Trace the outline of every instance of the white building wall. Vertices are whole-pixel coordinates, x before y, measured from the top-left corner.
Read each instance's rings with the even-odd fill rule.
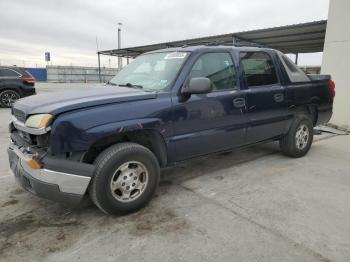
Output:
[[[330,0],[330,4],[327,27],[324,49],[321,72],[323,74],[331,74],[336,86],[336,98],[335,96],[333,115],[331,122],[338,125],[350,127],[350,0]]]

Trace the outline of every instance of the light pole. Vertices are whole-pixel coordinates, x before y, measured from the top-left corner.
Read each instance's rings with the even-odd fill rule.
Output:
[[[118,22],[118,49],[122,48],[121,47],[121,29],[122,23],[120,22]],[[122,66],[122,59],[119,55],[118,57],[118,70],[121,70]]]

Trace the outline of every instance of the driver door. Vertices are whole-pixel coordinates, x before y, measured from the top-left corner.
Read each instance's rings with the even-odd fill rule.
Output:
[[[174,106],[174,133],[173,142],[175,142],[177,155],[176,162],[185,159],[214,152],[226,150],[243,144],[245,135],[244,126],[246,122],[244,111],[245,111],[245,94],[239,89],[236,70],[230,52],[210,52],[201,54],[194,63],[188,77],[207,77],[212,81],[213,87],[213,91],[206,94],[193,94],[184,101],[181,95],[173,100]]]

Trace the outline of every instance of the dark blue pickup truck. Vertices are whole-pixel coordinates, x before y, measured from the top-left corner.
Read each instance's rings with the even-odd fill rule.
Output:
[[[124,214],[138,210],[148,203],[156,190],[160,176],[160,169],[197,156],[226,151],[262,142],[278,140],[283,153],[292,157],[302,157],[309,151],[313,138],[313,126],[328,122],[331,117],[335,86],[329,75],[308,76],[287,57],[278,51],[266,48],[221,46],[194,46],[154,51],[141,55],[123,69],[104,87],[28,97],[17,101],[12,108],[12,121],[10,125],[11,141],[8,151],[11,168],[21,186],[36,195],[53,200],[77,204],[84,195],[89,194],[92,200],[103,212],[111,214]]]

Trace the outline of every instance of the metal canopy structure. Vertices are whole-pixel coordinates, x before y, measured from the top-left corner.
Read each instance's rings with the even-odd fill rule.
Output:
[[[216,43],[222,45],[258,45],[277,49],[285,53],[292,53],[296,54],[301,53],[322,52],[323,50],[325,36],[326,30],[327,20],[321,20],[312,22],[262,29],[232,33],[183,40],[133,47],[109,50],[101,51],[97,52],[98,56],[103,55],[126,57],[135,57],[143,53],[156,50],[172,47],[180,47],[186,45],[202,45]]]

